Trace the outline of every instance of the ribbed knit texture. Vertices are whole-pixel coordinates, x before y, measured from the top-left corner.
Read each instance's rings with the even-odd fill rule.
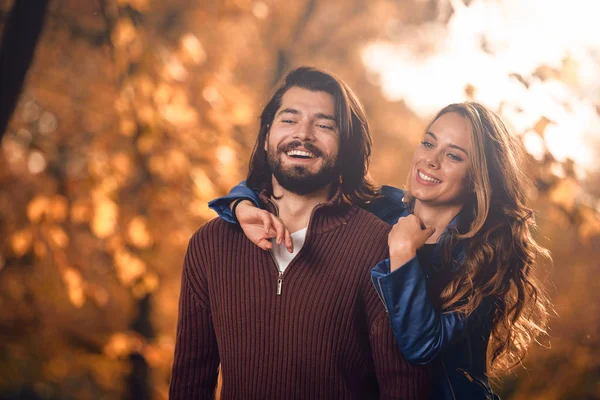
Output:
[[[217,219],[208,222],[195,233],[190,241],[183,268],[175,354],[170,392],[171,399],[213,399],[220,362],[223,376],[221,399],[393,399],[427,399],[429,384],[428,367],[411,366],[404,360],[394,339],[387,314],[371,282],[369,272],[372,266],[387,256],[387,235],[391,227],[358,207],[320,205],[313,213],[304,246],[283,274],[282,293],[277,295],[278,270],[269,252],[263,251],[247,239],[239,227]]]

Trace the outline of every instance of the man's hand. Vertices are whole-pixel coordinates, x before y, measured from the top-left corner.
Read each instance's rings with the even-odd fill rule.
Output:
[[[265,210],[255,207],[250,201],[244,200],[237,205],[236,212],[236,217],[240,225],[248,239],[264,250],[270,250],[272,247],[271,238],[276,238],[276,242],[279,246],[284,241],[289,252],[293,253],[293,242],[289,231],[280,218]]]
[[[421,220],[416,216],[411,214],[405,217],[400,218],[393,227],[388,236],[388,242],[390,254],[390,272],[400,267],[410,260],[416,255],[416,251],[426,243],[427,239],[433,235],[435,228],[425,228]]]

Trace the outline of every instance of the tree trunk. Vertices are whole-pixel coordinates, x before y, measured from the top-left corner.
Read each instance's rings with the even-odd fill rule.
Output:
[[[15,0],[12,9],[7,17],[0,47],[0,140],[4,134],[17,103],[28,71],[32,63],[36,47],[42,31],[46,13],[48,8],[49,0]]]

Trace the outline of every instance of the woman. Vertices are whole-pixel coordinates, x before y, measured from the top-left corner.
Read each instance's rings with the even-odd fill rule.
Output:
[[[488,377],[518,364],[537,335],[545,331],[548,303],[540,284],[534,277],[534,267],[537,256],[548,256],[548,252],[537,244],[530,234],[534,224],[532,211],[527,206],[527,181],[519,163],[523,152],[517,138],[510,134],[498,116],[477,103],[451,104],[441,110],[429,125],[413,157],[406,192],[387,186],[381,188],[381,197],[367,205],[368,209],[383,220],[394,225],[389,235],[390,258],[379,263],[372,270],[373,282],[388,311],[396,339],[406,358],[413,363],[433,365],[433,399],[492,399],[496,397],[490,389]],[[264,249],[273,247],[268,238],[275,237],[277,245],[283,242],[292,251],[290,234],[276,217],[237,200],[232,207],[248,237]],[[225,219],[236,221],[228,207],[232,199],[250,199],[258,205],[256,193],[239,184],[230,195],[210,203]]]

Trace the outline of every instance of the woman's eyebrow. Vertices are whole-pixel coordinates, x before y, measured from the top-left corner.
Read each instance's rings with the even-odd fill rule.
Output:
[[[454,144],[449,144],[448,147],[456,149],[463,152],[464,154],[468,156],[468,151],[463,148],[459,146]],[[437,136],[433,133],[428,131],[427,133],[426,131],[426,135],[430,135],[431,136],[435,139],[437,140]]]

